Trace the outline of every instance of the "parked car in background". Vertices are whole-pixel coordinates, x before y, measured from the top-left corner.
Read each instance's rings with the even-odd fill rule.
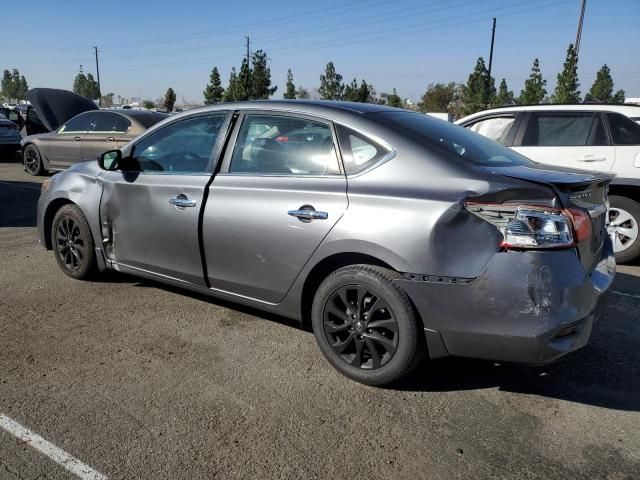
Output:
[[[37,207],[40,242],[52,251],[63,272],[81,280],[98,270],[115,269],[262,309],[311,324],[321,352],[338,371],[360,382],[380,386],[399,380],[415,367],[424,354],[434,358],[450,355],[529,363],[549,362],[585,345],[614,276],[615,265],[610,237],[605,232],[607,189],[612,176],[538,164],[473,132],[422,114],[370,104],[290,100],[220,104],[178,114],[148,130],[122,149],[102,153],[99,161],[78,164],[44,182]]]
[[[30,175],[40,175],[49,170],[62,170],[76,163],[96,159],[98,155],[105,151],[122,146],[151,126],[169,116],[168,115],[144,111],[101,110],[89,99],[64,90],[50,89],[32,89],[27,95],[38,117],[49,132],[25,137],[22,142],[24,167]]]
[[[596,104],[576,105],[543,105],[506,107],[483,111],[458,120],[456,123],[492,139],[537,162],[558,166],[615,173],[616,177],[610,184],[609,232],[612,238],[617,261],[621,263],[628,262],[640,256],[640,125],[632,120],[640,118],[640,106]]]
[[[0,107],[0,114],[17,125],[21,130],[25,123],[24,118],[16,109],[5,107]]]
[[[17,151],[20,147],[21,135],[19,126],[14,122],[7,119],[4,115],[0,114],[0,147],[7,155],[14,157]]]

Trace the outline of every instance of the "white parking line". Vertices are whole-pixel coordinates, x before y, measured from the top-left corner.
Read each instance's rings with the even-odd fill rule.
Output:
[[[633,298],[640,299],[640,295],[625,293],[626,292],[612,291],[612,293],[623,296],[631,297]]]
[[[16,437],[23,442],[28,444],[83,480],[107,480],[106,476],[98,472],[30,430],[24,427],[10,418],[4,415],[0,415],[0,427]]]

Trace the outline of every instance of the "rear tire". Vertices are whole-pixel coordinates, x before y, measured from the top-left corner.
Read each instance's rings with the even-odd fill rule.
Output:
[[[31,175],[36,176],[42,175],[46,173],[41,155],[37,147],[33,144],[29,144],[24,148],[23,155],[23,162],[25,171]]]
[[[629,262],[640,256],[640,204],[637,202],[627,197],[614,195],[609,196],[610,208],[608,213],[609,217],[609,233],[612,239],[615,254],[616,262],[621,264]]]
[[[53,249],[56,260],[63,272],[76,279],[86,279],[92,276],[97,270],[97,264],[94,249],[94,244],[88,222],[80,209],[75,205],[69,204],[64,206],[57,211],[52,224],[51,236]]]
[[[320,285],[315,295],[312,310],[312,324],[315,337],[320,349],[332,366],[349,378],[368,385],[381,386],[392,384],[406,376],[420,361],[426,350],[424,344],[419,319],[406,293],[393,282],[401,276],[393,271],[372,265],[351,265],[332,272]]]

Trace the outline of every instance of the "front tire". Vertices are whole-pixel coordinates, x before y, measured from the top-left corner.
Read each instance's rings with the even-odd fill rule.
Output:
[[[315,295],[312,310],[312,324],[315,337],[320,349],[330,363],[339,371],[348,377],[365,384],[379,386],[395,383],[408,374],[419,362],[425,352],[421,338],[420,323],[412,304],[404,291],[395,284],[394,280],[401,277],[396,272],[380,267],[368,265],[351,265],[335,271],[322,282]]]
[[[85,279],[94,274],[97,268],[93,241],[89,225],[81,210],[75,205],[65,205],[57,211],[52,224],[51,238],[56,261],[65,274],[77,279]]]
[[[46,172],[41,155],[37,147],[33,144],[29,144],[24,148],[23,155],[23,160],[24,168],[26,172],[33,176],[38,176],[42,175]]]
[[[610,207],[608,212],[609,218],[609,225],[608,229],[611,237],[617,263],[626,263],[632,261],[640,255],[640,204],[637,202],[627,197],[613,195],[609,197]]]

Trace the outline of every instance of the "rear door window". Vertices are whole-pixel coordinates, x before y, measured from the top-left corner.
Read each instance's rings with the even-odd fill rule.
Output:
[[[639,125],[627,117],[623,115],[615,113],[607,113],[608,120],[614,145],[640,145],[640,125]]]
[[[522,142],[522,146],[591,146],[606,145],[607,143],[600,115],[588,112],[582,113],[545,113],[535,112],[530,114],[530,118]]]
[[[331,126],[327,123],[304,118],[284,115],[246,114],[237,136],[228,173],[236,173],[262,175],[309,175],[316,176],[341,174],[334,144]]]
[[[124,133],[130,128],[130,122],[124,117],[118,114],[109,112],[96,112],[92,121],[92,132],[97,133],[101,132],[114,133]]]
[[[500,117],[494,117],[482,119],[470,125],[465,126],[472,131],[478,133],[505,146],[509,134],[514,124],[515,120],[515,116],[502,116]]]

